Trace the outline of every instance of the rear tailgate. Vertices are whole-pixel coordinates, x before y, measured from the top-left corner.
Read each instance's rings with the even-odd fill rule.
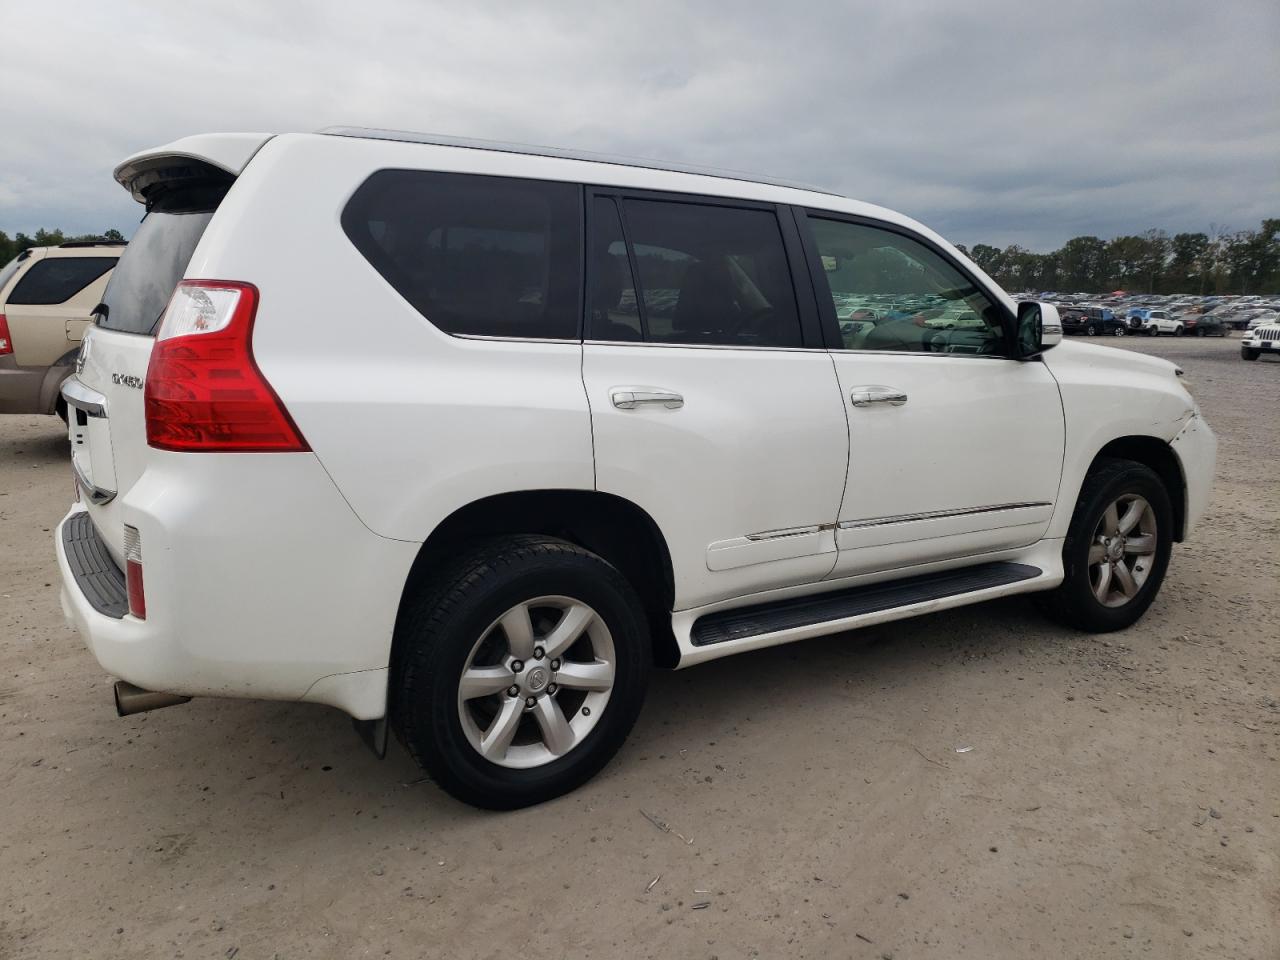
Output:
[[[157,325],[210,220],[240,170],[267,137],[249,143],[240,135],[231,135],[245,152],[238,164],[221,155],[216,164],[182,151],[154,151],[129,159],[116,172],[123,185],[147,205],[147,213],[113,273],[78,358],[76,376],[63,388],[69,407],[69,426],[74,472],[93,524],[114,560],[123,567],[124,525],[118,513],[121,497],[136,483],[146,466],[148,454],[143,392]]]

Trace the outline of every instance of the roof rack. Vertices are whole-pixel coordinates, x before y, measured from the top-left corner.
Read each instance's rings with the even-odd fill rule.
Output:
[[[105,246],[118,246],[127,245],[127,241],[123,240],[81,240],[64,242],[58,245],[61,248],[75,248]]]
[[[316,132],[323,135],[382,140],[474,149],[581,161],[697,175],[782,187],[839,196],[832,191],[803,183],[762,176],[744,172],[672,162],[509,142],[384,129],[343,126],[330,126]]]

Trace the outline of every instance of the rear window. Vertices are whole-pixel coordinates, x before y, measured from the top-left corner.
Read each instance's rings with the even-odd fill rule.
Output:
[[[97,324],[103,328],[138,334],[152,333],[164,310],[218,204],[228,189],[228,182],[170,189],[149,203],[148,211],[109,281],[97,314]]]
[[[113,268],[117,261],[116,257],[47,257],[34,264],[17,283],[7,299],[7,303],[17,305],[51,305],[64,303]]]
[[[385,169],[372,175],[355,193],[342,214],[342,227],[356,248],[403,298],[439,329],[458,335],[548,339],[577,339],[580,325],[581,243],[580,187],[574,184],[473,175]]]

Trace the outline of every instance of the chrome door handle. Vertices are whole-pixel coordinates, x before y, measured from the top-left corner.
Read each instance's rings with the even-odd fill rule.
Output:
[[[880,385],[866,385],[853,388],[850,395],[851,404],[856,407],[877,404],[887,404],[895,406],[904,405],[908,399],[907,394],[894,388]]]
[[[638,386],[614,387],[610,392],[611,401],[616,408],[627,410],[634,409],[642,405],[660,405],[668,409],[680,409],[684,404],[684,399],[680,394],[659,388]]]

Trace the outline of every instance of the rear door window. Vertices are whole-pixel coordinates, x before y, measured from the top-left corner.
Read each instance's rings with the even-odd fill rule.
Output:
[[[372,175],[355,193],[342,214],[342,227],[356,248],[403,298],[439,329],[454,335],[544,339],[578,339],[581,313],[581,187],[570,183],[410,170],[383,170]]]
[[[795,292],[780,228],[774,211],[712,204],[627,198],[623,202],[625,225],[639,282],[641,315],[647,342],[754,347],[800,347],[801,332]]]
[[[17,283],[7,299],[7,303],[17,305],[52,305],[64,303],[113,268],[117,261],[117,257],[46,257],[33,265]]]
[[[195,248],[229,186],[229,182],[173,187],[150,201],[147,213],[109,280],[97,318],[98,325],[104,328],[135,334],[152,334],[178,282],[182,279]]]

